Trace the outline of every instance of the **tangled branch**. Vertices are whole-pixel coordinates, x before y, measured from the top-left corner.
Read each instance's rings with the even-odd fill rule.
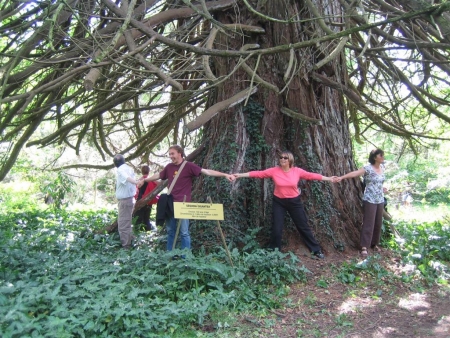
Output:
[[[201,1],[197,3],[176,0],[167,2],[152,0],[110,1],[70,0],[25,2],[14,0],[0,5],[1,32],[0,53],[0,143],[1,149],[0,180],[4,179],[24,147],[64,144],[79,153],[85,142],[90,142],[104,160],[118,151],[126,153],[130,159],[140,157],[177,130],[180,120],[184,120],[188,130],[195,130],[224,107],[210,100],[211,94],[220,87],[223,80],[211,66],[210,58],[214,57],[226,62],[235,61],[236,68],[228,77],[238,74],[251,86],[274,92],[281,97],[287,93],[293,77],[300,76],[340,93],[346,98],[348,114],[359,138],[365,130],[373,126],[408,139],[409,144],[419,138],[441,139],[430,132],[427,123],[431,119],[449,124],[450,44],[450,4],[446,2],[432,5],[420,0],[371,0],[355,3],[346,0],[308,1],[298,11],[295,17],[272,17],[266,14],[262,3],[257,6],[247,0],[243,5],[233,0]],[[265,36],[273,25],[302,26],[302,35],[298,41],[265,46]],[[267,58],[289,52],[289,62],[282,68],[281,83],[273,83],[259,68]],[[239,45],[224,44],[216,39],[217,33],[241,41]],[[338,75],[327,71],[330,64],[347,65]],[[235,22],[219,22],[218,14],[228,12]],[[231,93],[224,106],[231,102],[243,102]],[[52,130],[41,128],[49,120],[57,126]],[[300,55],[312,55],[312,60],[300,63]],[[110,164],[88,164],[97,168],[109,168]],[[293,116],[297,113],[283,110]]]

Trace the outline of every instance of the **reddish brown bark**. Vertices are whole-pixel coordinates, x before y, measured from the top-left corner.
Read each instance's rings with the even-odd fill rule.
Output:
[[[249,127],[252,122],[249,113],[250,105],[246,108],[242,105],[226,111],[213,118],[205,129],[206,148],[203,154],[203,166],[210,168],[220,168],[224,171],[235,172],[244,172],[269,168],[278,164],[278,151],[285,149],[293,151],[298,166],[308,171],[320,173],[325,176],[340,175],[356,169],[353,161],[351,140],[349,132],[349,122],[345,113],[344,99],[340,92],[315,81],[312,75],[312,66],[335,48],[332,44],[326,50],[313,47],[295,51],[296,64],[295,73],[286,90],[280,94],[258,85],[258,92],[251,97],[253,107],[262,106],[263,113],[258,123],[259,132],[262,136],[266,147],[257,152],[261,145],[256,136],[252,136]],[[312,227],[325,251],[335,248],[340,250],[358,245],[359,231],[362,215],[360,195],[361,189],[357,181],[350,180],[334,185],[328,182],[301,182],[302,197]],[[198,183],[196,193],[199,200],[208,194],[215,194],[216,202],[223,201],[226,212],[225,229],[228,233],[228,237],[238,241],[249,228],[262,227],[266,240],[271,222],[271,198],[273,190],[270,180],[260,180],[250,186],[249,179],[240,179],[230,187],[226,193],[211,190],[218,188],[217,181],[214,187],[202,181]],[[266,29],[266,35],[231,35],[219,34],[216,39],[215,48],[226,47],[236,49],[245,44],[258,44],[263,48],[310,39],[312,34],[320,34],[320,28],[313,22],[288,25],[265,21],[244,10],[239,12],[239,18],[235,17],[233,11],[225,12],[218,17],[221,22],[227,24],[235,20],[245,24],[253,25],[257,22]],[[283,78],[289,63],[289,53],[261,57],[256,73],[265,80],[281,89],[287,84]],[[242,70],[237,70],[218,90],[211,104],[222,101],[250,86],[250,77]],[[288,1],[286,8],[274,0],[265,3],[267,16],[278,18],[292,17],[306,19],[304,11],[299,17],[296,1]],[[346,84],[345,59],[341,56],[316,71],[322,77],[328,77],[335,82]],[[213,57],[213,68],[217,77],[226,76],[233,71],[237,61]],[[303,115],[323,122],[319,125],[291,118],[280,111],[283,106]],[[290,236],[293,228],[288,225],[285,238],[288,243],[294,238],[298,239],[299,235]],[[329,5],[339,15],[339,9],[330,2],[321,5]],[[255,70],[256,60],[246,62]]]

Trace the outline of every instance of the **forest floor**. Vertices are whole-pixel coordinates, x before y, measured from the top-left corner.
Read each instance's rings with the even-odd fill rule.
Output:
[[[248,314],[241,316],[237,336],[258,337],[450,337],[450,287],[435,284],[426,286],[418,281],[405,282],[400,279],[402,268],[399,257],[386,249],[371,258],[371,269],[361,274],[355,273],[355,264],[364,264],[357,251],[347,253],[327,253],[325,260],[313,259],[300,249],[296,253],[302,263],[310,272],[306,282],[291,285],[285,307],[271,312],[268,316],[258,317]],[[353,283],[342,283],[343,278],[350,280],[356,275],[361,279]]]

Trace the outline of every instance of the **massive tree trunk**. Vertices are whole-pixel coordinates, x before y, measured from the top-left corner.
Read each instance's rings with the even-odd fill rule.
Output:
[[[212,58],[212,68],[218,79],[231,75],[219,88],[209,105],[222,101],[251,86],[257,86],[257,92],[244,101],[213,118],[205,127],[204,136],[206,144],[201,163],[203,167],[229,172],[244,172],[269,168],[278,164],[278,152],[285,149],[293,152],[296,166],[327,176],[340,175],[356,169],[352,156],[352,147],[349,131],[349,122],[345,113],[345,102],[340,92],[315,81],[314,78],[329,80],[339,83],[347,83],[344,54],[340,53],[323,67],[315,70],[315,65],[330,54],[338,45],[331,43],[325,48],[316,46],[286,53],[264,56],[257,60],[252,58],[246,62],[257,75],[253,76],[241,68],[235,71],[238,61],[216,57]],[[360,194],[362,189],[356,180],[349,180],[335,185],[329,182],[302,181],[299,186],[311,226],[324,250],[344,250],[349,247],[357,247],[362,214]],[[271,205],[273,186],[271,180],[239,179],[230,186],[226,181],[205,177],[198,182],[195,193],[197,200],[205,200],[208,195],[216,202],[224,202],[225,216],[224,226],[228,239],[239,242],[247,231],[261,226],[261,242],[268,240],[271,223]],[[217,19],[224,24],[237,23],[262,26],[267,32],[263,35],[247,33],[218,33],[214,47],[231,46],[237,49],[244,44],[257,44],[264,48],[307,40],[322,33],[317,21],[306,22],[309,12],[308,8],[299,8],[299,2],[292,0],[282,7],[278,1],[266,1],[264,11],[270,17],[280,19],[304,20],[304,23],[281,24],[272,21],[262,20],[242,8],[238,13],[233,10],[222,13]],[[287,221],[283,240],[289,249],[298,244],[299,234],[293,235],[294,227]],[[336,15],[332,21],[338,21],[340,12],[339,5],[334,1],[315,4],[327,8],[330,15]],[[278,88],[270,88],[255,80],[257,76]]]
[[[339,175],[354,169],[346,112],[351,120],[357,142],[363,140],[374,129],[403,138],[415,153],[422,147],[422,138],[434,141],[445,140],[445,127],[450,121],[446,110],[450,104],[447,88],[450,74],[449,60],[449,2],[422,0],[405,1],[266,0],[160,1],[151,0],[125,1],[58,0],[49,2],[14,2],[1,8],[3,36],[0,96],[0,181],[4,179],[16,161],[22,148],[35,146],[44,147],[62,144],[79,153],[90,144],[103,159],[104,163],[55,164],[61,168],[111,169],[113,164],[105,158],[119,152],[124,153],[128,161],[140,159],[145,162],[163,140],[170,139],[189,147],[201,133],[208,148],[201,155],[203,166],[231,172],[266,168],[275,165],[278,149],[289,149],[295,153],[298,166],[327,175]],[[335,186],[322,182],[302,182],[303,197],[313,226],[324,247],[346,248],[346,244],[357,245],[361,214],[360,187],[356,179]],[[240,180],[231,186],[224,180],[206,177],[196,186],[197,198],[205,200],[208,195],[225,204],[229,237],[237,240],[258,226],[269,227],[272,187],[270,181]],[[187,137],[185,131],[202,127],[207,120],[206,129]],[[208,109],[201,114],[206,101]]]

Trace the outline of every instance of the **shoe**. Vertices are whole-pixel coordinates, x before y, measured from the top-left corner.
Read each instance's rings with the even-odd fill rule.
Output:
[[[155,232],[158,230],[157,227],[153,224],[151,224],[150,231]]]
[[[131,248],[132,248],[136,246],[136,240],[137,240],[136,236],[132,235],[131,234],[130,244],[126,247]]]
[[[150,231],[156,231],[156,228],[154,224],[150,223],[147,225],[145,225],[145,231],[149,232]]]
[[[375,246],[372,247],[373,251],[376,252],[381,252],[380,246],[379,248],[376,244]]]
[[[316,258],[320,259],[324,259],[325,258],[324,254],[320,251],[315,251],[317,252],[313,252],[313,254]]]
[[[366,247],[362,247],[360,252],[361,256],[366,257],[367,257],[368,254],[367,249]]]

